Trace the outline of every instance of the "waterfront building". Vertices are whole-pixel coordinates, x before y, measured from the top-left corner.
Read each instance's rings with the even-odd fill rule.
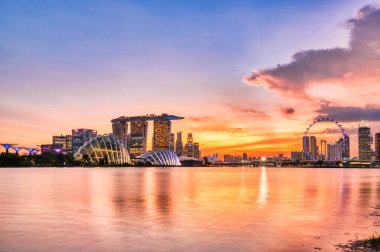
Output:
[[[186,156],[190,157],[194,157],[194,151],[193,138],[192,133],[188,133],[187,142],[185,146],[185,152]]]
[[[130,129],[131,131],[129,135],[127,133],[127,149],[129,152],[130,157],[133,158],[146,152],[147,141],[148,123],[147,121],[140,120],[138,121],[132,121],[130,124]],[[120,138],[118,137],[118,138],[120,142]]]
[[[380,133],[376,133],[375,136],[374,143],[375,141],[375,154],[376,160],[380,160]]]
[[[176,142],[175,151],[177,155],[177,156],[181,156],[181,155],[183,152],[183,147],[182,136],[182,132],[180,131],[177,132],[177,137]]]
[[[370,128],[366,122],[362,121],[359,125],[358,132],[358,148],[359,160],[367,161],[371,160],[371,137]]]
[[[117,137],[120,142],[124,147],[125,148],[127,148],[128,144],[128,123],[123,121],[116,121],[112,123],[112,129],[113,135]]]
[[[88,129],[80,129],[74,130],[73,128],[72,133],[72,150],[74,153],[78,151],[81,146],[87,141],[88,141],[92,138],[97,136],[97,132],[96,130]]]
[[[243,161],[248,161],[248,154],[247,153],[243,153]]]
[[[194,151],[194,155],[193,157],[197,159],[200,159],[201,158],[200,153],[199,143],[194,143],[193,147]]]
[[[153,142],[153,149],[154,151],[163,150],[169,150],[170,141],[171,127],[171,121],[169,120],[156,120],[154,121]]]
[[[62,135],[62,134],[59,136],[53,136],[52,139],[52,144],[55,145],[61,144],[63,149],[63,151],[70,152],[72,152],[72,136],[70,135]]]

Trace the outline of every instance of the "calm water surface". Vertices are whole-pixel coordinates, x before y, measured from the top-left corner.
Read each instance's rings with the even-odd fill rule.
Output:
[[[378,231],[377,222],[380,218],[372,215],[380,210],[372,208],[380,203],[380,170],[366,169],[314,169],[292,168],[245,168],[38,168],[0,169],[0,251],[313,251],[318,247],[325,251],[336,251],[334,245],[357,237],[362,238]]]

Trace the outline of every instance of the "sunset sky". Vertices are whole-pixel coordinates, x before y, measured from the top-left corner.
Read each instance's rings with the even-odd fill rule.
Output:
[[[124,115],[128,116],[165,113],[184,116],[185,120],[173,122],[172,131],[192,132],[196,142],[200,143],[202,154],[240,154],[245,151],[252,156],[286,154],[293,150],[301,150],[301,137],[309,123],[319,116],[332,116],[341,122],[351,138],[351,156],[357,156],[357,124],[363,118],[369,121],[373,133],[380,131],[380,15],[379,2],[358,0],[278,1],[60,1],[0,0],[0,143],[8,142],[28,146],[50,143],[52,135],[71,134],[71,129],[84,128],[96,129],[100,133],[111,133],[111,119]],[[315,134],[327,128],[334,133],[334,124],[314,128]]]

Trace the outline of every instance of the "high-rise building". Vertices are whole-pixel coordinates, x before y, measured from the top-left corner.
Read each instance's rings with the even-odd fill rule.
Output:
[[[243,160],[246,161],[248,160],[248,156],[247,153],[243,153]]]
[[[342,158],[345,159],[350,159],[350,139],[348,135],[344,135],[345,140],[345,144],[343,149]]]
[[[321,160],[326,160],[327,156],[327,144],[326,140],[321,140],[320,142],[320,146],[319,150],[320,150],[319,152],[320,154],[318,159]]]
[[[52,139],[52,144],[55,145],[62,145],[62,147],[63,151],[70,152],[72,151],[72,136],[70,135],[62,135],[58,136],[53,136]]]
[[[80,147],[87,141],[88,141],[93,137],[97,136],[97,132],[96,130],[88,129],[80,129],[74,130],[73,128],[72,133],[72,150],[73,152],[77,152]]]
[[[112,129],[113,135],[117,137],[120,143],[126,148],[127,148],[128,144],[128,123],[126,122],[121,122],[117,121],[117,122],[112,123]]]
[[[306,153],[307,151],[310,155],[310,137],[308,136],[304,136],[302,140],[303,140],[303,150],[305,154],[306,154],[304,158],[307,160],[311,159],[310,158]]]
[[[153,144],[153,150],[169,150],[170,143],[171,125],[171,121],[169,120],[155,120],[154,122],[153,137],[153,141],[152,146]]]
[[[368,161],[371,160],[371,139],[370,128],[366,122],[364,121],[363,121],[359,124],[358,133],[358,148],[359,160],[364,160]]]
[[[180,131],[177,132],[177,137],[176,142],[175,151],[178,157],[179,156],[183,153],[183,147],[182,136],[182,132]]]
[[[146,153],[147,139],[148,122],[146,121],[141,120],[137,121],[132,121],[130,124],[130,134],[127,138],[128,140],[128,144],[127,144],[129,152],[131,158],[137,157],[139,155]]]
[[[194,149],[193,138],[192,133],[188,133],[187,142],[185,146],[185,150],[186,156],[190,157],[194,157]]]
[[[174,133],[170,133],[170,137],[169,150],[174,151],[175,151],[174,146],[175,146],[174,142],[175,144],[175,138]]]
[[[200,159],[201,155],[200,157],[200,152],[199,143],[194,143],[193,147],[194,145],[194,158],[199,159]]]
[[[375,136],[374,143],[375,141],[375,154],[376,160],[380,160],[380,133],[376,133]]]
[[[316,138],[315,136],[310,136],[310,152],[309,152],[311,156],[313,159],[317,159],[318,153],[317,143]]]

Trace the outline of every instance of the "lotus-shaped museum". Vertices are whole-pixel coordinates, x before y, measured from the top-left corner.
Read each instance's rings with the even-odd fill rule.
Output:
[[[75,160],[80,161],[87,162],[91,164],[100,165],[108,164],[111,165],[121,165],[130,163],[130,158],[128,153],[126,149],[121,145],[119,141],[114,135],[110,134],[99,135],[91,139],[84,144],[74,155]]]

